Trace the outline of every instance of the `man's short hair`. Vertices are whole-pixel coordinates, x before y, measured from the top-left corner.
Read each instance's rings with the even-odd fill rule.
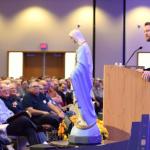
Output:
[[[145,24],[145,26],[150,25],[150,22],[145,22],[144,26]]]

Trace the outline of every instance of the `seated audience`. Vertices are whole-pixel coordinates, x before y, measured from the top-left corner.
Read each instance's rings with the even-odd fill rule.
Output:
[[[28,141],[30,145],[38,144],[42,143],[42,142],[39,136],[36,131],[37,130],[35,125],[33,124],[29,118],[25,116],[21,116],[17,117],[16,118],[12,120],[8,123],[7,120],[15,114],[7,108],[4,102],[0,99],[0,124],[6,124],[5,128],[3,128],[3,132],[7,133],[8,135],[17,136],[23,136],[27,137]]]
[[[4,102],[8,109],[12,111],[15,114],[17,114],[24,111],[20,100],[18,96],[17,98],[16,88],[17,87],[13,84],[8,85],[10,86],[3,84],[1,84],[0,95],[1,100]],[[44,133],[40,132],[36,133],[38,134],[42,143],[45,142],[46,144],[46,137]],[[24,120],[29,120],[35,128],[37,128],[35,124],[31,121],[29,117],[25,116],[19,116],[19,118],[22,117],[24,117]]]
[[[58,129],[59,125],[60,122],[63,117],[64,119],[64,114],[62,110],[58,107],[52,104],[49,100],[44,94],[40,93],[39,84],[37,81],[34,81],[29,84],[29,89],[28,93],[24,96],[22,103],[23,103],[23,107],[27,110],[32,114],[32,118],[31,118],[33,122],[37,125],[41,125],[42,126],[46,124],[54,127],[54,128]]]

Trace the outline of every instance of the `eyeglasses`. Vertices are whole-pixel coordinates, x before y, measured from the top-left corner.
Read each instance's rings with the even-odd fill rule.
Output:
[[[32,86],[32,88],[39,88],[39,86]]]
[[[2,93],[9,93],[11,91],[7,90],[1,90]]]

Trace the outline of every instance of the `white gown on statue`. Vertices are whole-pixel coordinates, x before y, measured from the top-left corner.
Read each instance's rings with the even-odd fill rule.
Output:
[[[84,43],[78,48],[77,53],[77,62],[76,67],[72,74],[71,75],[71,79],[75,95],[76,99],[79,109],[82,119],[86,122],[88,126],[89,126],[95,123],[96,121],[96,116],[92,101],[91,95],[92,85],[92,73],[93,69],[91,53],[89,47],[87,43]]]
[[[72,74],[71,75],[71,80],[76,100],[78,113],[78,120],[76,125],[72,128],[71,133],[69,139],[70,143],[88,144],[101,143],[101,135],[96,123],[96,115],[93,103],[92,102],[92,97],[91,95],[93,82],[92,77],[93,68],[92,57],[90,49],[83,36],[79,29],[75,29],[69,34],[72,39],[79,44],[79,46],[76,52],[77,56],[77,63],[75,68]]]

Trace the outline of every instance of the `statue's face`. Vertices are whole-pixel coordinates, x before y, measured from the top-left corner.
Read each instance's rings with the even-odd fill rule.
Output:
[[[144,25],[144,34],[146,41],[150,42],[150,25],[146,25],[145,27]]]
[[[73,41],[75,45],[77,42],[74,38],[70,36],[70,37]]]

